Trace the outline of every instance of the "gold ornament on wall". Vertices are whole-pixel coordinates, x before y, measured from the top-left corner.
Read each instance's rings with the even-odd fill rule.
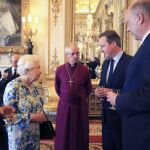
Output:
[[[59,66],[59,63],[57,50],[56,47],[53,53],[51,64],[51,65],[50,69],[52,73],[55,73],[58,66]]]
[[[56,25],[57,20],[58,16],[58,12],[59,14],[61,0],[51,0],[52,8],[51,7],[52,13],[52,14],[54,21],[55,27]]]

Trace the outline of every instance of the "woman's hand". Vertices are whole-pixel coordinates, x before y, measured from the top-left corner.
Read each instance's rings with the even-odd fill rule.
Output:
[[[0,107],[0,114],[2,117],[6,117],[7,118],[12,119],[14,114],[15,110],[12,106],[4,106]]]
[[[33,122],[37,122],[42,123],[40,122],[46,121],[46,118],[42,110],[40,113],[35,114],[31,113],[30,116],[31,121]]]

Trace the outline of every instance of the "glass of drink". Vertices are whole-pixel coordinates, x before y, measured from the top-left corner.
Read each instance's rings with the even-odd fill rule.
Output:
[[[95,91],[96,96],[101,100],[103,100],[103,97],[100,96],[101,92],[100,94],[101,91],[99,90],[103,90],[101,89],[106,87],[103,86],[98,86]],[[96,91],[97,91],[97,92],[96,93]]]

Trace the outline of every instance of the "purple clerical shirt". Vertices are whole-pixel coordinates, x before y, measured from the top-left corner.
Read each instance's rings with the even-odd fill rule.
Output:
[[[56,123],[56,131],[55,146],[55,150],[88,150],[89,134],[88,113],[88,103],[87,99],[91,91],[92,86],[91,85],[91,81],[89,72],[87,67],[79,63],[75,64],[76,65],[72,67],[69,63],[67,63],[57,68],[55,82],[55,87],[56,91],[60,98],[58,105]]]

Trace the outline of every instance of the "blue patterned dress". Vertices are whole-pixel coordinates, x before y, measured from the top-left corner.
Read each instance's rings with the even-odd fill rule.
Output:
[[[39,150],[40,148],[40,142],[39,123],[37,122],[30,122],[30,113],[37,113],[41,111],[41,109],[40,104],[41,106],[40,99],[41,98],[39,95],[38,88],[33,83],[33,92],[31,93],[26,86],[24,86],[22,81],[18,78],[14,80],[13,80],[7,84],[4,95],[4,105],[9,105],[13,106],[16,110],[16,113],[12,122],[10,122],[7,120],[5,121],[8,126],[7,126],[9,145],[9,150]]]

